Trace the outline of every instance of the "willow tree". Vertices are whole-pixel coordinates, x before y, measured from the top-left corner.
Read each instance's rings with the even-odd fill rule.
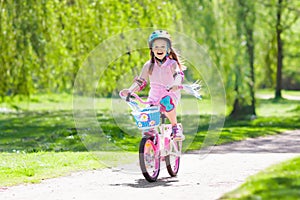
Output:
[[[276,89],[274,92],[276,100],[282,98],[281,90],[289,87],[284,84],[284,79],[292,79],[294,83],[300,80],[297,80],[297,71],[299,60],[299,51],[296,47],[299,42],[299,24],[300,8],[299,10],[300,3],[299,1],[283,0],[272,0],[267,2],[263,1],[259,2],[258,10],[259,26],[261,27],[260,31],[262,34],[259,43],[260,48],[265,50],[261,53],[264,57],[264,61],[261,62],[262,66],[260,70],[263,74],[261,78],[260,86]],[[289,75],[288,71],[292,72]]]
[[[254,76],[254,38],[253,36],[255,20],[255,14],[254,3],[239,1],[222,1],[200,0],[198,1],[190,1],[182,3],[183,11],[187,19],[185,24],[185,30],[191,31],[188,33],[197,40],[201,45],[206,46],[214,62],[223,74],[223,78],[225,82],[227,101],[233,108],[232,116],[239,117],[245,115],[255,115],[255,100],[254,85],[255,81]]]
[[[77,73],[83,61],[94,48],[100,43],[108,38],[132,28],[146,27],[167,28],[179,29],[181,19],[180,10],[173,4],[169,2],[162,3],[157,1],[148,0],[132,1],[121,0],[89,1],[91,0],[72,1],[68,0],[52,1],[43,0],[39,1],[29,0],[0,0],[0,95],[3,101],[6,97],[12,97],[18,95],[24,95],[29,96],[34,93],[53,92],[72,92],[74,82]],[[106,72],[111,78],[105,81],[103,95],[109,94],[117,84],[114,80],[118,78],[119,75],[129,71],[134,67],[139,65],[138,57],[134,58],[128,54],[127,58],[123,57],[123,62]],[[145,36],[145,45],[146,41],[147,36]]]
[[[294,9],[297,8],[297,3],[295,8],[292,1],[284,0],[278,0],[276,6],[276,26],[275,24],[276,29],[277,49],[277,67],[276,82],[275,95],[275,99],[278,99],[282,98],[281,89],[282,91],[282,72],[283,68],[284,50],[284,43],[282,37],[283,32],[288,30],[298,19],[299,18],[300,10]],[[298,1],[298,5],[299,7],[299,3]]]
[[[230,116],[237,118],[246,116],[250,115],[254,116],[256,115],[255,108],[255,94],[254,90],[255,86],[254,67],[254,37],[255,15],[255,11],[254,2],[248,1],[238,0],[235,5],[236,9],[236,35],[237,47],[235,57],[235,81],[234,90],[236,94],[234,102],[233,109]]]

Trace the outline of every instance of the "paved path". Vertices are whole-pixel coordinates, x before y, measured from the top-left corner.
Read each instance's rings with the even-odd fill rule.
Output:
[[[257,94],[256,97],[262,99],[272,99],[274,98],[274,94]],[[283,98],[291,100],[298,100],[298,101],[300,100],[300,96],[291,95],[287,95],[285,94],[284,93]]]
[[[287,131],[281,134],[269,136],[255,138],[251,138],[238,142],[229,143],[224,145],[219,146],[215,146],[211,149],[210,153],[218,153],[222,154],[227,153],[300,153],[300,130],[293,131]],[[199,151],[194,151],[193,153],[199,153]]]
[[[165,199],[212,200],[217,199],[225,193],[232,190],[242,183],[246,178],[271,165],[296,156],[300,156],[299,145],[299,131],[288,132],[281,135],[264,138],[260,138],[216,147],[213,152],[204,157],[197,152],[190,154],[185,154],[182,158],[179,176],[171,179],[163,168],[157,182],[153,183],[147,183],[139,172],[137,163],[133,163],[132,167],[136,167],[136,173],[127,173],[123,171],[108,169],[75,173],[69,176],[46,180],[39,184],[22,185],[18,186],[0,189],[0,200],[7,200],[79,200],[112,200],[119,199],[144,200],[156,198],[159,199]],[[293,144],[297,151],[289,147]],[[285,139],[285,143],[280,141]],[[276,151],[280,149],[280,153]]]

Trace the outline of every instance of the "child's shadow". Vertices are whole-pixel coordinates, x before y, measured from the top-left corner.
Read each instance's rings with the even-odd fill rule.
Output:
[[[135,188],[151,188],[161,186],[167,187],[169,186],[173,186],[172,183],[174,182],[178,182],[178,180],[173,179],[169,177],[165,177],[167,178],[160,178],[155,182],[148,182],[147,180],[143,179],[137,179],[136,178],[135,183],[130,183],[114,184],[110,184],[110,186],[127,186]]]

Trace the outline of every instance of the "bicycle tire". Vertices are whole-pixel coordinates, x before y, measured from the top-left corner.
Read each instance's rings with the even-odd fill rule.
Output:
[[[159,153],[153,141],[154,141],[154,137],[143,137],[140,143],[139,150],[139,157],[140,167],[143,175],[148,182],[154,182],[156,181],[160,171],[160,162]],[[148,156],[149,154],[150,158]]]
[[[173,177],[177,176],[179,170],[180,160],[180,155],[175,155],[182,150],[178,149],[181,148],[180,141],[174,141],[174,146],[170,145],[170,150],[169,155],[166,156],[165,159],[167,170],[170,176]],[[177,149],[174,149],[175,148]]]

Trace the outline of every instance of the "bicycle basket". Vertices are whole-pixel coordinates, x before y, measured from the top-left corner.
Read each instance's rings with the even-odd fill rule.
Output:
[[[155,127],[159,125],[160,123],[160,107],[158,106],[154,106],[152,107],[148,107],[140,110],[136,112],[137,111],[132,112],[132,116],[133,115],[136,122],[137,127],[140,129],[145,129]]]

